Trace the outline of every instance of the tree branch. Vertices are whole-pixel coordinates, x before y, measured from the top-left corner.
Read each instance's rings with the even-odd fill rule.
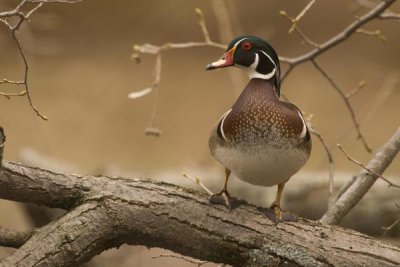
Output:
[[[356,164],[365,170],[369,172],[379,178],[380,178],[388,184],[388,187],[391,187],[400,188],[400,185],[398,185],[392,182],[388,179],[379,174],[378,174],[374,171],[370,169],[360,162],[351,157],[344,149],[341,144],[337,144],[338,148],[344,153],[348,160],[349,160]]]
[[[362,132],[354,110],[349,100],[349,99],[343,91],[337,84],[330,76],[320,65],[315,59],[311,59],[311,61],[316,69],[320,72],[335,90],[340,96],[343,100],[351,116],[352,121],[355,128],[357,132],[357,137],[361,140],[363,144],[365,149],[369,152],[373,151],[372,150],[366,140]]]
[[[232,211],[218,205],[210,205],[206,196],[197,192],[167,183],[115,177],[66,175],[26,166],[6,161],[0,180],[0,197],[6,199],[32,202],[53,207],[62,207],[70,210],[67,214],[56,221],[43,227],[21,247],[14,253],[0,261],[0,265],[23,266],[35,266],[41,264],[64,266],[76,266],[85,262],[95,255],[108,248],[118,246],[124,243],[136,245],[155,246],[164,248],[205,261],[220,262],[237,266],[267,266],[287,263],[303,266],[357,266],[364,265],[389,266],[400,262],[400,249],[386,244],[359,233],[334,226],[325,225],[302,219],[296,223],[282,223],[276,226],[261,214],[255,206],[245,204]],[[65,205],[61,200],[69,204]]]
[[[22,247],[21,246],[34,235],[35,231],[30,230],[21,232],[5,229],[0,226],[0,246],[16,248]]]
[[[28,99],[29,104],[38,116],[44,120],[47,120],[47,117],[42,114],[37,107],[33,103],[29,88],[29,66],[28,61],[21,43],[17,34],[22,24],[29,19],[32,14],[34,13],[46,3],[77,3],[83,0],[22,0],[13,10],[0,12],[0,22],[7,27],[11,34],[13,40],[17,48],[24,65],[24,70],[23,79],[19,81],[15,81],[4,79],[0,80],[0,84],[5,84],[22,85],[26,88],[23,92],[19,93],[8,93],[0,92],[0,94],[8,98],[12,96],[22,96],[26,95]],[[10,23],[7,19],[12,19],[10,18],[14,18],[17,20],[14,24]],[[28,11],[24,11],[25,8]]]
[[[400,126],[392,137],[377,151],[373,159],[368,164],[366,167],[368,170],[362,170],[354,179],[344,186],[346,189],[345,191],[341,190],[341,195],[338,196],[335,202],[327,211],[320,220],[322,223],[329,224],[338,224],[346,214],[359,202],[372,186],[379,177],[384,171],[387,168],[398,153],[400,149]],[[371,173],[371,169],[375,174]]]
[[[397,0],[384,0],[374,8],[364,15],[358,18],[341,32],[328,40],[322,44],[318,47],[305,54],[292,58],[280,57],[281,61],[294,66],[300,64],[317,57],[331,48],[341,43],[351,36],[355,31],[365,24],[373,19],[378,17]]]
[[[296,29],[297,25],[297,24],[300,20],[305,14],[312,6],[317,1],[315,0],[310,0],[310,1],[296,17],[294,18],[290,16],[286,13],[287,12],[282,10],[281,9],[280,14],[284,16],[291,22],[291,26],[288,32],[290,34]]]

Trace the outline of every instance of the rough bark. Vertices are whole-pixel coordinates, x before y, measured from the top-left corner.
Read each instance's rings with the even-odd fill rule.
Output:
[[[30,239],[35,232],[33,231],[27,231],[21,232],[9,230],[4,228],[0,227],[0,246],[16,248],[18,248],[23,245],[26,241]]]
[[[5,161],[0,179],[0,198],[18,201],[31,202],[52,207],[60,207],[70,210],[65,216],[37,230],[36,234],[14,253],[0,261],[0,266],[76,266],[87,261],[95,255],[108,248],[118,246],[124,243],[166,248],[179,253],[208,261],[221,262],[237,266],[264,266],[293,264],[303,266],[394,266],[400,264],[400,249],[354,231],[335,226],[326,225],[302,219],[298,222],[282,223],[276,226],[262,215],[255,206],[245,204],[232,211],[218,205],[210,205],[205,195],[174,185],[159,182],[115,177],[70,175],[62,174]]]

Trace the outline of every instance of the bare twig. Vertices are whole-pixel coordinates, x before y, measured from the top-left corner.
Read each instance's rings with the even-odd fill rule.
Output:
[[[389,180],[381,175],[370,169],[360,162],[351,157],[344,149],[341,144],[337,144],[337,146],[345,155],[348,159],[359,166],[377,177],[382,179],[383,180],[387,183],[388,183],[388,187],[393,187],[400,188],[400,185],[397,185],[393,183]]]
[[[199,178],[195,177],[193,177],[187,174],[183,174],[184,177],[189,179],[193,181],[205,190],[209,195],[213,195],[213,192],[206,187],[200,180]]]
[[[177,49],[184,49],[198,47],[214,47],[222,49],[225,49],[225,45],[212,41],[209,34],[204,17],[202,10],[196,7],[195,12],[198,17],[199,21],[198,23],[202,32],[204,38],[204,42],[196,42],[192,41],[183,43],[173,43],[169,42],[162,45],[158,46],[152,44],[134,45],[133,48],[134,52],[131,57],[136,60],[136,62],[140,63],[142,54],[152,54],[156,56],[156,63],[154,69],[154,79],[151,86],[149,88],[152,90],[147,90],[146,94],[140,94],[143,90],[139,92],[139,97],[143,96],[152,91],[156,93],[150,122],[150,126],[145,129],[145,134],[151,136],[160,136],[161,130],[156,126],[156,122],[158,105],[158,90],[160,83],[161,74],[162,68],[162,52]],[[132,92],[128,97],[136,99],[138,96],[138,92]]]
[[[352,23],[339,33],[320,45],[320,47],[314,49],[309,52],[294,58],[280,57],[280,61],[295,66],[308,61],[318,56],[341,43],[347,39],[358,29],[368,22],[374,19],[379,17],[383,12],[393,4],[397,0],[387,0],[383,1],[374,8],[364,15],[358,18]]]
[[[201,29],[206,43],[212,43],[208,30],[206,26],[205,19],[204,20],[204,15],[203,11],[199,8],[196,8],[195,11],[199,19],[199,21],[198,23]]]
[[[328,160],[329,168],[328,189],[329,198],[328,199],[328,207],[329,207],[333,204],[334,200],[333,189],[334,191],[334,162],[332,154],[328,145],[322,136],[321,133],[314,128],[311,123],[308,119],[307,125],[311,133],[316,136],[321,143],[326,153]]]
[[[382,33],[380,30],[371,31],[363,29],[357,29],[356,33],[364,34],[364,35],[377,37],[380,40],[384,43],[387,43],[387,39]]]
[[[393,222],[390,226],[386,227],[382,227],[382,228],[384,231],[382,235],[383,236],[384,236],[400,222],[400,218],[397,219],[397,220]],[[395,206],[400,209],[400,205],[396,203]]]
[[[169,254],[161,254],[159,255],[151,257],[155,259],[158,258],[165,258],[163,257],[170,258],[174,258],[183,260],[187,262],[195,264],[199,267],[207,263],[209,263],[209,261],[204,261],[195,259],[181,255]]]
[[[400,22],[400,14],[390,13],[385,12],[385,13],[382,14],[378,17],[381,19],[398,20],[396,21]]]
[[[388,9],[378,17],[381,19],[391,19],[398,20],[400,23],[400,14],[397,14]],[[369,9],[374,7],[375,3],[375,2],[367,0],[357,0],[357,3],[361,6]]]
[[[289,34],[294,30],[296,30],[296,32],[303,41],[309,45],[315,48],[319,48],[320,46],[319,44],[313,41],[297,26],[297,22],[293,22],[295,21],[295,18],[290,17],[285,11],[280,11],[280,15],[281,15],[285,18],[291,23],[291,27],[289,30]]]
[[[304,40],[304,42],[311,46],[315,48],[319,48],[320,46],[321,45],[317,43],[312,40],[307,36],[305,34],[298,26],[295,29],[297,34]]]
[[[365,87],[366,83],[365,81],[360,81],[356,88],[355,89],[351,91],[346,94],[346,98],[348,99],[355,95],[356,94],[362,89]]]
[[[23,85],[24,83],[24,81],[16,81],[5,79],[1,80],[0,79],[0,84],[8,84],[19,85]]]
[[[23,62],[24,68],[23,80],[19,81],[12,81],[5,79],[1,80],[0,84],[5,84],[5,83],[17,85],[22,85],[26,88],[24,92],[14,94],[4,93],[0,93],[2,95],[8,98],[12,96],[21,96],[26,95],[28,99],[29,104],[38,116],[44,120],[47,120],[47,117],[42,114],[39,110],[34,104],[29,90],[29,65],[23,48],[18,36],[18,32],[22,24],[29,19],[32,14],[34,13],[46,3],[77,3],[83,0],[23,0],[12,10],[8,11],[0,12],[0,23],[4,24],[9,30]],[[14,19],[18,20],[13,24],[6,19],[16,18]]]
[[[311,0],[299,14],[294,18],[288,15],[286,11],[282,10],[280,12],[281,15],[285,17],[291,22],[291,26],[288,32],[290,34],[296,29],[297,25],[300,20],[305,14],[312,6],[317,1],[315,0]]]
[[[382,228],[384,231],[382,235],[383,236],[384,236],[392,229],[398,224],[400,223],[400,218],[398,218],[398,219],[391,224],[391,225],[386,227],[382,227]]]
[[[333,79],[319,64],[315,59],[312,59],[311,61],[317,70],[322,74],[335,90],[336,90],[343,100],[351,116],[352,121],[355,128],[357,132],[357,137],[361,140],[364,145],[365,149],[369,152],[373,151],[372,150],[368,144],[364,136],[361,131],[359,123],[356,117],[355,112],[348,98],[341,88],[339,87]]]
[[[26,90],[22,91],[19,93],[8,93],[0,92],[0,95],[4,96],[5,98],[10,99],[11,97],[18,96],[22,96],[26,95],[26,91],[24,91]]]

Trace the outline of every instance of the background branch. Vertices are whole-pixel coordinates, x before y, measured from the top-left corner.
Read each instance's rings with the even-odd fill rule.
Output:
[[[354,110],[349,100],[349,99],[343,91],[337,84],[334,80],[320,65],[315,59],[312,59],[311,61],[315,67],[326,79],[331,85],[338,93],[344,102],[351,116],[352,121],[355,128],[357,132],[357,138],[361,140],[365,148],[368,152],[371,152],[372,150],[368,144],[362,132]]]
[[[295,66],[315,58],[325,52],[329,50],[333,47],[341,43],[350,37],[355,31],[368,22],[374,19],[379,17],[383,12],[393,4],[397,0],[387,0],[381,2],[374,8],[364,15],[358,18],[352,23],[342,31],[325,42],[318,47],[309,52],[304,54],[297,57],[291,58],[281,57],[280,60],[285,63]]]
[[[15,81],[3,78],[0,82],[0,86],[2,84],[23,85],[26,89],[20,93],[8,93],[0,92],[0,94],[8,98],[12,96],[22,96],[26,95],[28,99],[30,105],[37,115],[44,120],[47,120],[47,117],[41,113],[37,107],[33,103],[29,87],[29,64],[26,55],[19,38],[18,33],[20,29],[24,22],[28,21],[32,14],[34,13],[46,3],[77,3],[83,0],[22,0],[13,10],[0,12],[0,22],[7,27],[11,34],[13,40],[17,48],[21,58],[23,62],[24,70],[23,79],[19,81]],[[13,24],[7,20],[9,19],[13,19],[14,17],[17,21]]]
[[[378,150],[371,161],[366,165],[367,169],[371,170],[376,174],[372,174],[371,171],[363,170],[354,179],[344,186],[346,190],[341,192],[334,204],[330,207],[320,220],[322,223],[329,224],[338,224],[342,219],[362,198],[368,191],[379,177],[384,171],[387,168],[398,153],[400,149],[400,126],[392,137]]]

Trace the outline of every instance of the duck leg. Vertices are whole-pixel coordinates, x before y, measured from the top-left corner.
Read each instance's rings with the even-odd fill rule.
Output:
[[[277,192],[275,198],[275,199],[270,207],[273,211],[275,216],[275,221],[280,222],[278,221],[282,221],[282,211],[280,207],[280,204],[283,190],[285,183],[286,182],[278,184],[278,187]]]
[[[230,173],[231,175],[231,170],[227,168],[225,168],[225,180],[223,188],[219,193],[214,194],[210,196],[210,202],[213,203],[224,205],[229,209],[232,209],[231,200],[231,198],[227,190],[227,184],[229,179]]]
[[[260,209],[268,218],[276,224],[283,221],[298,221],[298,219],[296,215],[287,212],[282,210],[280,206],[283,189],[285,185],[286,181],[282,183],[278,184],[278,187],[275,199],[269,209]]]

